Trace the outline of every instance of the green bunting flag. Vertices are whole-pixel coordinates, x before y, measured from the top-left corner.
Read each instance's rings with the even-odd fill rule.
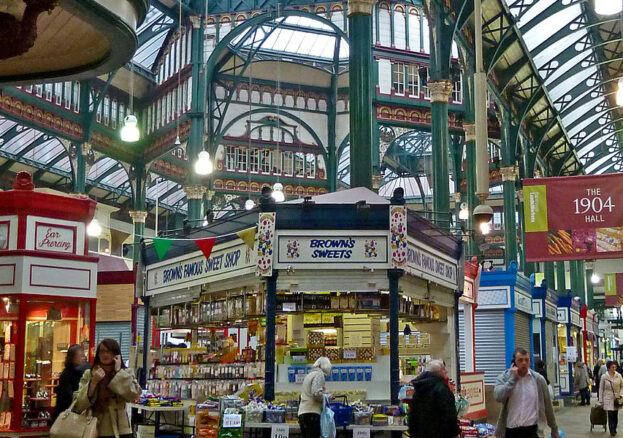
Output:
[[[173,241],[172,239],[153,238],[153,245],[159,260],[162,261],[166,255]]]

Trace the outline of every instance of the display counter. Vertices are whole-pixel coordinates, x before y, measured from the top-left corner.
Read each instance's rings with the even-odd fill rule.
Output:
[[[28,436],[45,435],[51,426],[50,419],[56,403],[55,389],[64,366],[66,351],[73,344],[81,344],[90,360],[94,353],[94,335],[97,258],[87,256],[86,226],[93,216],[96,202],[84,197],[57,195],[35,191],[28,173],[19,173],[12,190],[0,193],[0,228],[7,237],[0,254],[0,436]]]
[[[574,394],[573,381],[573,364],[580,358],[582,358],[581,335],[580,305],[578,301],[572,298],[570,291],[565,297],[558,297],[558,327],[557,331],[559,346],[559,371],[560,395],[565,396],[569,396]]]

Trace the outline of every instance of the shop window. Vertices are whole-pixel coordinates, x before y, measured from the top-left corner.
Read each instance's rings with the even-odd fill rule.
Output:
[[[97,109],[96,116],[96,121],[97,123],[101,123],[102,119],[102,102],[100,102]]]
[[[49,83],[45,84],[45,96],[46,100],[51,102],[53,97],[53,84]]]
[[[296,154],[295,152],[294,174],[295,176],[300,177],[304,176],[304,165],[305,157],[303,153],[297,152]]]
[[[187,97],[187,110],[189,110],[191,109],[192,101],[192,78],[191,76],[188,80],[188,85],[187,90],[188,88]]]
[[[55,105],[62,105],[62,83],[55,83],[54,86]]]
[[[419,66],[416,64],[407,64],[407,87],[409,96],[414,97],[419,97]]]
[[[462,103],[462,73],[458,81],[453,82],[453,92],[452,94],[453,98],[453,102],[458,103]]]
[[[391,45],[391,34],[390,13],[388,9],[381,7],[379,8],[378,17],[379,23],[377,27],[379,28],[379,32],[378,39],[380,45],[388,47]]]
[[[408,13],[409,35],[409,48],[411,51],[418,52],[421,50],[420,35],[420,16],[413,9]]]
[[[422,30],[423,28],[422,35],[423,36],[422,47],[423,53],[430,53],[430,35],[429,26],[427,18],[423,15],[422,22]]]
[[[88,240],[88,244],[89,252],[98,252],[99,248],[99,244],[98,239],[97,237],[89,237]]]
[[[283,152],[282,157],[282,171],[284,175],[292,176],[293,172],[293,153],[291,152]]]
[[[32,85],[28,85],[25,87],[25,91],[28,93],[32,93],[33,87]]]
[[[493,221],[493,229],[496,230],[501,230],[503,227],[503,214],[500,212],[494,212]]]
[[[426,99],[430,99],[430,90],[428,86],[429,76],[429,69],[427,66],[426,68],[421,70],[425,71],[425,75],[420,75],[421,80],[422,82],[422,86],[421,86],[424,93],[424,98]]]
[[[246,172],[247,171],[248,159],[248,152],[246,148],[237,148],[237,153],[236,157],[237,161],[236,166],[238,171]]]
[[[71,108],[72,88],[72,83],[68,81],[64,83],[64,96],[65,106],[66,110]]]
[[[12,416],[15,415],[16,407],[12,406],[15,400],[16,392],[19,388],[15,384],[15,380],[20,379],[16,374],[16,354],[17,344],[21,342],[19,338],[18,330],[19,326],[18,322],[20,303],[19,298],[7,297],[3,297],[0,303],[0,369],[2,372],[0,376],[2,387],[2,403],[0,403],[0,430],[11,429]]]
[[[231,146],[226,146],[225,149],[225,167],[227,171],[235,171],[236,165],[236,148]]]
[[[315,178],[316,170],[316,155],[310,153],[306,155],[306,176],[309,178]]]
[[[404,95],[405,89],[405,64],[398,62],[392,64],[392,70],[393,84],[392,86],[395,93],[399,95]]]
[[[272,154],[271,153],[273,160],[273,174],[279,175],[281,172],[282,167],[281,166],[281,160],[282,154],[276,153]]]
[[[36,93],[35,93],[37,97],[42,97],[43,95],[43,85],[39,84],[38,83],[35,87]]]
[[[80,82],[78,81],[74,81],[73,86],[73,108],[74,112],[79,113],[80,109]]]
[[[185,51],[186,45],[186,40],[187,36],[186,33],[183,33],[181,39],[181,45],[180,49],[181,55],[181,68],[183,68],[186,64],[186,49]]]
[[[406,47],[406,20],[405,13],[402,6],[397,6],[394,10],[394,46],[398,49],[404,50]]]
[[[111,104],[111,124],[113,129],[116,129],[117,125],[118,117],[117,110],[118,112],[117,101],[113,100]]]
[[[271,169],[271,160],[272,152],[269,150],[265,149],[260,151],[260,160],[261,172],[266,174],[270,173]]]
[[[110,100],[108,96],[105,96],[104,99],[103,103],[103,107],[104,125],[109,126],[110,122]]]
[[[109,254],[110,252],[110,245],[108,240],[106,239],[100,239],[99,242],[99,252]]]
[[[533,345],[534,355],[535,359],[539,358],[540,360],[541,356],[541,337],[540,333],[533,333]]]
[[[255,148],[249,150],[249,171],[252,172],[257,173],[259,170],[259,150]]]

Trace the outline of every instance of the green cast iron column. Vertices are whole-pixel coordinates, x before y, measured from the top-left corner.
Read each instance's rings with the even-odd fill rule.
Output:
[[[336,38],[335,48],[334,53],[333,72],[331,76],[330,90],[328,98],[328,115],[327,120],[328,142],[327,154],[328,158],[326,169],[327,173],[327,179],[329,183],[329,191],[334,192],[337,187],[337,163],[338,159],[337,155],[336,136],[337,110],[338,78],[339,66],[340,38]]]
[[[586,303],[589,309],[594,309],[594,287],[591,278],[594,272],[594,262],[592,261],[585,262],[586,274],[586,292],[587,298]]]
[[[548,289],[555,289],[556,276],[554,262],[545,262],[544,265],[544,277],[546,281]]]
[[[371,47],[372,29],[372,11],[375,1],[365,0],[349,0],[348,7],[348,17],[350,46],[349,59],[350,113],[350,153],[351,187],[366,187],[372,190],[373,112],[370,75],[373,64]]]
[[[476,194],[476,169],[475,146],[474,101],[473,97],[474,89],[474,76],[473,59],[468,58],[465,67],[466,72],[464,76],[464,97],[465,119],[463,126],[465,134],[465,144],[466,166],[465,172],[467,185],[466,192],[466,200],[470,214],[467,223],[467,228],[469,230],[469,238],[467,248],[468,256],[478,256],[480,252],[476,240],[476,234],[475,223],[472,215],[474,210],[479,204],[479,200]]]
[[[199,153],[204,149],[205,94],[204,53],[204,22],[202,10],[204,2],[196,1],[196,10],[200,16],[191,16],[192,29],[191,42],[192,86],[191,92],[190,131],[187,147],[188,163],[188,171],[187,184],[184,188],[187,195],[188,205],[187,217],[193,227],[200,226],[203,215],[203,196],[207,190],[202,177],[194,172],[194,166]]]
[[[520,233],[522,246],[521,257],[521,267],[524,274],[528,277],[535,272],[535,267],[533,262],[526,262],[526,255],[525,250],[526,246],[525,235],[525,230],[523,189],[518,191],[519,203],[518,209],[520,217],[520,226],[517,227]],[[522,164],[519,169],[520,173],[520,180],[534,177],[534,168],[536,157],[534,153],[530,152],[529,143],[523,136],[519,136],[518,139],[522,144],[522,148],[525,152],[522,158]]]
[[[425,5],[428,14],[430,37],[430,60],[429,73],[430,79],[428,83],[431,99],[431,130],[433,170],[433,202],[434,218],[439,226],[448,229],[450,224],[450,191],[448,173],[449,175],[449,141],[448,118],[448,102],[451,96],[453,87],[450,78],[450,46],[447,42],[448,36],[452,34],[453,29],[445,24],[445,13],[442,6],[431,0],[426,0]]]
[[[515,166],[515,146],[519,128],[511,122],[511,112],[502,106],[501,111],[501,135],[502,157],[502,167],[500,168],[503,184],[504,237],[505,247],[505,266],[508,267],[511,261],[517,261],[516,212],[516,205],[515,182],[517,178],[517,170]]]
[[[566,276],[565,263],[562,261],[557,261],[556,264],[556,278],[557,280],[556,289],[558,296],[566,296]]]
[[[134,164],[132,183],[134,192],[133,205],[133,209],[128,213],[132,219],[134,228],[133,257],[133,261],[138,263],[140,256],[140,242],[145,233],[145,223],[148,213],[146,210],[146,177],[145,164],[138,162]]]
[[[90,146],[88,143],[84,143],[81,145],[75,145],[77,149],[77,153],[75,161],[75,173],[74,177],[73,186],[74,193],[84,194],[86,190],[87,165],[86,160],[86,152]]]

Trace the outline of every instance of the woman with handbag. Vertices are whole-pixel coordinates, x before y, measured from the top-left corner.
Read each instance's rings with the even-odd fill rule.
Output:
[[[600,404],[607,413],[609,430],[611,436],[617,435],[618,415],[618,411],[623,405],[623,377],[616,371],[617,363],[613,361],[608,361],[606,365],[607,371],[601,378],[600,382],[599,395],[598,399]]]
[[[89,409],[93,409],[93,415],[97,420],[99,438],[132,438],[132,428],[126,412],[126,403],[136,400],[141,395],[141,388],[131,370],[125,367],[121,355],[120,347],[117,341],[113,339],[103,339],[98,346],[92,369],[85,372],[81,380],[79,389],[74,395],[75,405],[73,409],[77,412],[82,412]]]
[[[55,389],[57,396],[56,406],[52,416],[52,423],[56,420],[61,413],[70,408],[73,400],[74,392],[79,389],[79,384],[87,366],[85,354],[82,345],[74,344],[67,349],[64,369],[60,376],[58,385]]]

